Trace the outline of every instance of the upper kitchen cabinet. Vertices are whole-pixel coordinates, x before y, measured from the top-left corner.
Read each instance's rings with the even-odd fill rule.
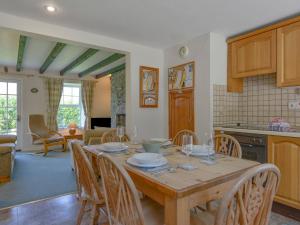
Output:
[[[276,30],[272,30],[267,32],[262,33],[239,40],[231,43],[231,59],[229,60],[231,69],[231,78],[241,78],[258,75],[265,74],[276,73]]]
[[[288,86],[300,86],[300,22],[296,22],[286,26],[281,27],[277,29],[277,86],[281,87]]]

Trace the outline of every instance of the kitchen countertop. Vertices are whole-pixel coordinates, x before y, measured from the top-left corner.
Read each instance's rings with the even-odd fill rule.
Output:
[[[261,130],[250,129],[234,128],[218,127],[214,127],[214,130],[220,131],[237,132],[244,133],[261,134],[277,136],[295,137],[296,137],[300,138],[300,132],[279,132],[277,131]]]

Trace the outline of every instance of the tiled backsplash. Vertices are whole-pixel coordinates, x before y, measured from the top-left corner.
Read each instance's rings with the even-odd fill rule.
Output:
[[[214,126],[230,125],[234,125],[238,124],[266,128],[273,117],[280,117],[286,120],[293,127],[300,127],[300,110],[290,110],[287,103],[290,101],[300,100],[299,87],[277,88],[275,75],[261,75],[263,76],[252,77],[244,79],[244,86],[243,93],[228,93],[226,85],[214,85],[213,90],[213,100]]]

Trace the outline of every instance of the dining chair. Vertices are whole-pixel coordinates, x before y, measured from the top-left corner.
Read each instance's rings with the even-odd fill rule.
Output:
[[[132,180],[128,174],[122,166],[117,163],[107,154],[102,154],[98,156],[98,164],[100,169],[103,185],[105,199],[107,207],[108,214],[110,225],[146,225],[144,224],[153,225],[163,225],[164,212],[162,206],[146,197],[141,201],[139,197],[138,192]]]
[[[180,146],[182,145],[182,139],[183,135],[191,135],[193,138],[193,144],[197,144],[199,143],[197,135],[192,131],[190,130],[185,130],[187,129],[183,130],[182,130],[177,133],[173,139],[173,144]]]
[[[118,136],[117,137],[117,133],[116,129],[115,129],[108,131],[103,134],[101,140],[102,145],[103,143],[112,142],[120,142],[120,140]],[[126,134],[121,138],[122,142],[126,142],[130,141],[130,139],[128,135]]]
[[[100,210],[105,213],[103,210],[105,206],[105,202],[104,197],[101,191],[100,186],[91,164],[87,156],[84,151],[78,143],[75,143],[73,147],[73,151],[76,177],[78,193],[79,200],[81,201],[81,207],[77,217],[77,225],[81,224],[85,211],[87,204],[92,204],[92,209],[91,224],[96,225],[98,222],[100,214]]]
[[[217,134],[219,135],[215,135],[215,144],[216,152],[221,154],[228,155],[234,157],[241,158],[242,156],[242,152],[241,147],[238,141],[232,136],[225,134]]]
[[[215,216],[210,212],[208,211],[197,213],[197,217],[190,217],[203,225],[233,225],[237,224],[242,225],[267,225],[269,221],[273,200],[276,193],[277,192],[280,179],[280,171],[274,164],[263,164],[258,166],[251,168],[238,178],[233,186],[229,190],[223,198]]]

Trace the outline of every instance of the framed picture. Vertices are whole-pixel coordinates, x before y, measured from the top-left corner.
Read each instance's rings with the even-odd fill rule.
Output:
[[[171,90],[190,89],[194,88],[194,75],[195,71],[194,67],[194,62],[190,62],[188,63],[169,68],[168,71],[168,89]]]
[[[140,107],[145,108],[153,108],[158,107],[158,97],[159,77],[159,68],[155,68],[143,66],[140,66]]]

